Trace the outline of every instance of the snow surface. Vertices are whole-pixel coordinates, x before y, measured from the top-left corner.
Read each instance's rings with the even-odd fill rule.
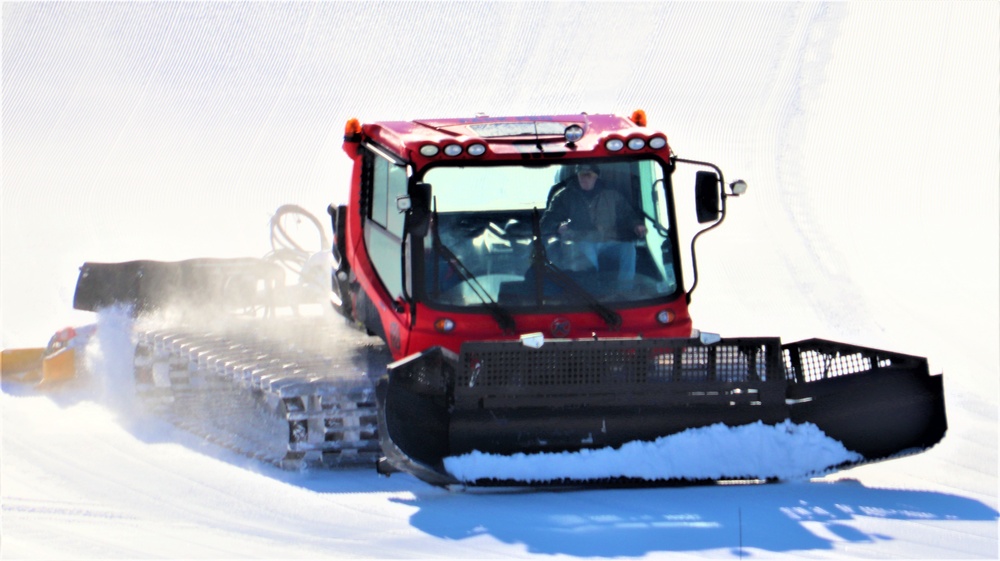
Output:
[[[458,493],[432,488],[408,476],[379,477],[370,469],[286,472],[222,450],[118,400],[123,385],[111,352],[102,373],[45,394],[3,384],[0,556],[36,559],[175,558],[888,558],[998,558],[997,413],[1000,373],[1000,163],[1000,7],[994,2],[800,4],[796,3],[80,3],[4,2],[3,9],[3,139],[0,304],[2,347],[38,346],[60,327],[94,322],[92,314],[70,310],[77,269],[82,262],[264,254],[268,216],[281,204],[295,201],[323,217],[327,203],[345,200],[350,166],[340,150],[343,122],[464,115],[623,112],[642,107],[682,157],[710,160],[751,186],[746,196],[731,200],[726,224],[699,242],[699,283],[691,309],[698,328],[731,336],[823,337],[929,357],[933,371],[944,372],[950,432],[940,444],[924,454],[840,472],[817,480],[762,485],[620,490]]]

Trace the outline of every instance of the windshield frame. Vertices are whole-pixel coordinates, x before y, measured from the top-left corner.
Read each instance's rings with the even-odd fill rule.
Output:
[[[661,275],[669,268],[670,282],[663,278],[659,279],[656,290],[648,289],[634,297],[609,300],[603,292],[586,283],[580,283],[584,292],[594,296],[594,301],[610,309],[626,309],[672,302],[684,296],[679,240],[671,177],[674,165],[655,155],[644,154],[615,157],[528,160],[485,160],[481,162],[436,162],[414,172],[409,181],[430,184],[433,220],[443,219],[441,215],[458,216],[459,212],[439,213],[437,196],[434,186],[434,171],[444,168],[498,168],[506,166],[547,168],[556,171],[562,166],[590,163],[601,165],[613,164],[650,165],[654,177],[642,184],[643,190],[634,195],[644,216],[643,223],[649,226],[645,239],[649,241],[653,235],[662,247],[647,246],[636,251],[646,251],[645,260],[659,253]],[[440,279],[432,277],[440,272],[441,264],[427,266],[434,258],[432,241],[438,229],[430,227],[425,236],[411,236],[409,256],[412,260],[411,293],[415,300],[433,309],[456,312],[483,312],[498,305],[508,314],[585,312],[593,309],[593,303],[579,297],[568,297],[562,302],[546,296],[539,290],[531,301],[508,301],[496,294],[491,302],[481,298],[457,303],[443,298],[433,289],[440,286]],[[508,213],[530,216],[534,208],[515,207],[504,209],[486,209],[474,211],[477,218],[489,220],[491,216],[499,218]],[[522,238],[530,255],[519,262],[526,270],[533,265],[535,238],[529,222]],[[510,243],[511,237],[504,238],[507,232],[498,231],[496,221],[491,221],[477,238],[488,236]],[[446,241],[438,239],[453,258],[462,255]],[[461,266],[464,272],[477,276],[464,261]],[[659,217],[659,229],[649,222]],[[575,280],[579,277],[574,270],[569,272]],[[549,262],[556,269],[562,269],[558,263]],[[529,279],[528,273],[524,273],[526,283]],[[655,213],[645,212],[654,207]],[[664,239],[664,231],[671,234]],[[546,208],[538,208],[540,214]]]

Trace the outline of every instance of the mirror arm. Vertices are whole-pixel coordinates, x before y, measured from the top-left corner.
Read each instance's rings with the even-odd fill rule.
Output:
[[[721,225],[726,216],[726,203],[727,195],[724,188],[725,184],[723,173],[719,167],[709,162],[691,160],[673,157],[672,161],[708,167],[713,169],[717,173],[719,178],[720,199],[720,217],[715,223],[699,231],[691,240],[691,258],[692,274],[693,278],[691,287],[686,293],[686,301],[689,305],[692,298],[692,294],[697,286],[698,282],[698,274],[696,250],[696,242],[703,234],[716,228]]]

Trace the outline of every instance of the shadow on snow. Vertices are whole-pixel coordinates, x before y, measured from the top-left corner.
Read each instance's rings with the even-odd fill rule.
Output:
[[[413,500],[392,499],[418,508],[410,523],[423,532],[443,539],[460,540],[486,535],[506,543],[523,543],[529,552],[587,557],[637,557],[656,552],[684,552],[731,548],[734,554],[745,554],[746,549],[780,552],[833,549],[835,542],[872,543],[893,539],[882,535],[866,533],[850,522],[860,517],[919,522],[956,521],[997,521],[998,512],[976,500],[937,492],[868,488],[851,479],[833,483],[801,482],[761,485],[605,490],[558,492],[505,494],[417,494]]]

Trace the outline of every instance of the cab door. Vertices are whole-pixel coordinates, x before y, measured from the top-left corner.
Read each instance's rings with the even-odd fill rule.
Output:
[[[383,301],[365,302],[373,308],[366,312],[359,310],[359,315],[368,328],[386,340],[395,355],[404,345],[403,327],[407,325],[407,311],[404,305],[406,292],[405,284],[406,274],[404,235],[405,212],[400,209],[399,200],[407,196],[408,175],[406,166],[389,155],[370,148],[365,150],[364,156],[363,191],[369,195],[363,228],[364,240],[370,262],[387,297]]]

